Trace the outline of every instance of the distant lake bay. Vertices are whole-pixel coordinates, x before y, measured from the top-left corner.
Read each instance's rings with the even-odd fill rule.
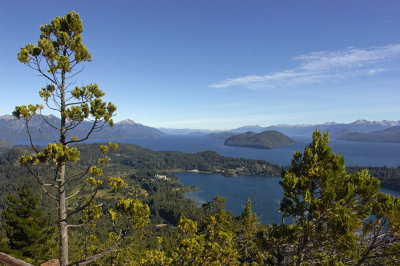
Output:
[[[218,195],[226,198],[226,209],[230,211],[236,216],[241,214],[249,196],[252,201],[252,209],[263,223],[281,223],[281,215],[279,212],[280,202],[283,197],[283,190],[279,184],[280,177],[243,176],[228,177],[217,174],[185,173],[174,173],[179,178],[181,183],[186,186],[197,186],[200,190],[190,191],[185,193],[185,197],[195,201],[199,206],[208,201],[212,201],[214,196]],[[384,188],[380,191],[400,197],[400,192]]]
[[[200,205],[212,199],[217,195],[227,198],[226,207],[236,215],[241,214],[249,196],[252,201],[253,209],[264,223],[280,223],[281,217],[279,210],[280,201],[283,197],[283,191],[279,184],[281,177],[242,176],[230,177],[214,174],[176,173],[183,185],[188,186],[198,186],[200,190],[187,192],[185,196],[195,201]],[[175,135],[166,135],[153,139],[129,139],[91,140],[87,142],[104,142],[111,141],[122,143],[136,144],[152,150],[178,151],[190,153],[212,150],[222,155],[239,158],[259,159],[280,165],[289,165],[295,151],[302,151],[311,141],[311,137],[289,136],[297,141],[294,145],[279,147],[272,150],[225,146],[224,140],[201,136]],[[365,142],[345,141],[330,139],[330,145],[335,153],[340,152],[344,157],[346,166],[379,166],[398,167],[400,163],[400,143],[383,143]],[[380,191],[399,196],[400,192],[382,188]],[[38,142],[37,145],[47,145],[47,142]],[[29,143],[13,141],[17,144],[27,144]]]
[[[281,223],[281,217],[279,210],[280,202],[283,197],[283,191],[279,183],[281,177],[242,176],[230,177],[214,174],[176,173],[183,185],[188,186],[198,186],[199,190],[186,192],[184,196],[193,200],[199,205],[212,200],[215,195],[226,197],[226,208],[235,214],[240,216],[249,196],[251,198],[253,210],[263,223]],[[296,144],[276,148],[272,150],[225,146],[223,140],[200,136],[174,135],[167,135],[152,139],[135,139],[113,140],[122,143],[133,143],[154,150],[182,151],[192,153],[211,150],[225,156],[265,160],[280,165],[289,165],[295,151],[302,151],[311,141],[311,137],[290,137],[296,140]],[[335,153],[340,152],[344,157],[346,166],[379,166],[398,167],[400,163],[400,144],[394,143],[384,143],[362,142],[345,141],[330,139],[330,145]],[[400,192],[382,188],[380,191],[398,196]]]

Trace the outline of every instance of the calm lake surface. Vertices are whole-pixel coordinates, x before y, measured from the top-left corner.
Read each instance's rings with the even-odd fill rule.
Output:
[[[252,201],[252,209],[258,216],[261,221],[265,223],[281,223],[281,217],[279,210],[280,202],[283,197],[283,191],[279,183],[280,177],[243,176],[228,177],[217,174],[187,173],[174,173],[179,178],[181,183],[186,186],[196,186],[200,188],[199,190],[186,192],[185,196],[190,199],[195,201],[200,206],[204,203],[212,200],[215,195],[226,197],[226,209],[230,211],[235,215],[241,214],[249,196]],[[400,192],[388,189],[382,188],[381,191],[387,193],[400,197]]]
[[[273,149],[260,149],[240,147],[232,147],[224,145],[224,140],[203,136],[173,135],[166,135],[153,139],[138,139],[140,138],[129,139],[90,140],[86,143],[114,141],[112,142],[135,144],[157,151],[163,150],[193,153],[211,150],[215,151],[220,154],[226,156],[240,158],[259,159],[280,165],[289,165],[295,151],[303,151],[306,145],[311,142],[311,137],[302,137],[290,136],[297,142],[292,145],[280,147]],[[332,151],[336,153],[340,152],[344,157],[346,166],[379,166],[398,167],[400,164],[400,143],[382,143],[366,142],[344,141],[331,139],[330,144]],[[17,144],[28,145],[27,141],[13,141]],[[46,141],[35,142],[36,145],[47,145]]]
[[[188,186],[198,186],[200,190],[188,192],[184,195],[200,204],[212,200],[215,195],[224,196],[227,200],[226,206],[228,210],[232,211],[234,215],[238,215],[242,212],[249,196],[252,200],[253,211],[257,213],[261,220],[266,223],[279,223],[281,218],[279,211],[280,201],[283,197],[283,191],[279,184],[280,177],[241,176],[233,177],[226,177],[221,175],[213,174],[176,173],[183,185]],[[87,142],[103,142],[112,141],[120,143],[136,144],[155,151],[166,150],[192,153],[211,150],[225,156],[265,160],[280,165],[289,165],[295,151],[302,151],[311,141],[311,137],[290,137],[296,140],[295,144],[269,150],[261,149],[225,146],[223,140],[202,136],[174,135],[166,135],[153,139],[131,139],[91,140]],[[398,167],[400,163],[400,144],[394,143],[383,143],[363,142],[343,141],[331,139],[330,144],[334,153],[340,152],[344,157],[346,166],[381,166]],[[381,191],[399,196],[399,192],[381,188]],[[38,145],[47,145],[46,142],[39,142]],[[27,144],[25,141],[15,144]]]
[[[193,153],[209,150],[213,150],[222,155],[233,157],[240,157],[252,159],[260,159],[281,165],[289,165],[295,151],[303,151],[306,145],[311,142],[311,137],[290,137],[296,140],[295,144],[268,150],[266,149],[261,149],[225,146],[223,139],[216,139],[204,136],[171,135],[167,135],[152,139],[134,139],[112,140],[116,142],[137,144],[152,150],[158,150],[179,151]],[[380,143],[366,142],[344,141],[331,139],[330,144],[334,153],[340,152],[344,157],[346,166],[383,166],[396,167],[400,165],[400,143]]]

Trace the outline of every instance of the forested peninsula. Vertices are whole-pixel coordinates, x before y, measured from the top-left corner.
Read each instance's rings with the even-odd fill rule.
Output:
[[[207,151],[196,153],[187,153],[176,151],[155,151],[133,144],[119,144],[119,148],[118,152],[114,157],[112,163],[108,170],[114,174],[126,176],[137,175],[151,179],[158,174],[166,174],[171,177],[173,172],[185,171],[192,172],[215,173],[229,176],[244,175],[254,175],[270,177],[275,176],[280,176],[282,171],[287,168],[261,160],[257,160],[242,158],[234,158],[220,155],[214,151]],[[25,168],[20,167],[18,160],[21,155],[29,152],[31,147],[25,146],[14,146],[11,148],[2,148],[0,151],[0,181],[2,185],[0,188],[0,194],[3,195],[14,190],[25,182],[29,181],[29,174]],[[349,166],[345,168],[350,173],[366,169],[370,172],[371,176],[377,177],[381,182],[380,186],[400,191],[400,167],[395,168],[389,167],[375,167]],[[80,166],[76,168],[88,166],[93,160],[88,159],[95,158],[101,143],[77,145],[83,158],[88,158],[87,161],[82,161]]]

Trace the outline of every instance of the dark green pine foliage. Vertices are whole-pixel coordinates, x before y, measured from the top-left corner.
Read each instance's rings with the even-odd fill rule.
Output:
[[[321,131],[315,130],[312,143],[306,147],[303,154],[296,152],[288,170],[283,172],[281,184],[284,190],[284,197],[281,202],[282,224],[268,226],[267,233],[266,249],[270,254],[270,263],[288,265],[345,264],[360,265],[365,263],[373,265],[380,264],[398,264],[400,252],[399,225],[400,209],[399,200],[391,196],[379,192],[379,180],[370,176],[366,170],[349,175],[345,169],[344,158],[339,154],[334,154],[329,146],[329,140],[327,132],[322,136]],[[368,220],[369,216],[377,219]]]
[[[313,142],[307,146],[303,154],[299,153],[295,154],[289,169],[283,176],[283,181],[280,182],[285,192],[280,209],[284,218],[289,216],[296,228],[295,233],[296,241],[285,257],[292,257],[294,262],[301,264],[305,262],[318,263],[322,261],[346,261],[353,257],[352,249],[358,245],[356,231],[361,229],[363,220],[367,218],[370,214],[374,197],[379,191],[379,180],[370,177],[366,171],[352,175],[347,174],[344,163],[344,158],[339,154],[334,154],[329,146],[329,140],[327,132],[322,136],[321,132],[316,130],[313,135]]]
[[[56,245],[55,241],[51,241],[55,236],[55,228],[48,225],[48,220],[43,217],[41,209],[39,209],[37,205],[38,201],[38,196],[33,194],[26,184],[18,190],[17,195],[11,194],[7,196],[9,203],[3,214],[3,221],[2,225],[6,233],[8,240],[8,247],[13,255],[18,257],[29,258],[36,262],[41,261],[52,256],[51,251],[55,249]]]
[[[256,214],[252,212],[252,207],[250,198],[249,197],[243,212],[239,217],[238,226],[239,229],[236,234],[235,240],[235,244],[239,251],[239,255],[238,260],[243,264],[260,263],[261,265],[265,263],[264,262],[262,254],[259,250],[257,243],[257,233],[263,231],[263,225],[259,222]]]

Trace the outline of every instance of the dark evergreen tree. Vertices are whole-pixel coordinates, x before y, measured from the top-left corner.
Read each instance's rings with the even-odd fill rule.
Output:
[[[264,264],[263,254],[259,249],[257,245],[257,233],[262,231],[264,226],[259,222],[256,214],[252,212],[252,207],[250,198],[249,197],[243,212],[239,217],[237,225],[238,229],[237,233],[235,237],[235,244],[239,252],[239,257],[238,259],[241,263],[246,264],[257,263]]]
[[[11,194],[7,196],[9,203],[3,214],[4,223],[2,224],[8,239],[8,247],[13,254],[19,257],[29,258],[35,261],[40,261],[52,257],[50,251],[55,249],[56,245],[55,236],[55,227],[48,224],[48,219],[44,218],[42,214],[42,210],[37,206],[38,200],[38,196],[33,194],[26,184],[18,190],[17,195]]]
[[[266,236],[266,249],[270,254],[270,264],[300,265],[331,264],[374,265],[398,263],[400,252],[399,224],[400,210],[399,199],[379,192],[379,180],[370,176],[367,170],[355,173],[351,175],[347,173],[344,163],[344,158],[339,154],[334,154],[329,146],[329,140],[327,132],[322,136],[321,132],[317,130],[313,134],[313,141],[305,149],[303,154],[299,152],[295,153],[291,165],[282,175],[283,179],[280,183],[284,190],[284,197],[281,203],[282,225],[269,225]]]

